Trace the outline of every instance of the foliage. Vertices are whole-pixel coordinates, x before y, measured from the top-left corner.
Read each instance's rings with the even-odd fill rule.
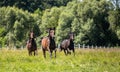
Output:
[[[47,29],[53,27],[51,28],[59,26],[58,25],[59,16],[61,11],[62,10],[56,7],[51,8],[53,9],[49,9],[45,10],[45,11],[42,17],[42,22],[40,26],[41,31],[42,31],[44,37],[46,35]]]
[[[4,30],[1,29],[2,32],[0,32],[1,33],[1,37],[5,37],[6,41],[7,40],[4,44],[8,44],[10,47],[10,44],[16,45],[17,43],[21,44],[18,46],[23,45],[24,45],[26,40],[27,40],[28,36],[28,34],[32,28],[36,29],[35,28],[39,31],[39,28],[37,28],[38,25],[36,23],[35,17],[39,17],[37,16],[35,16],[30,13],[29,13],[26,11],[24,11],[20,9],[13,7],[3,7],[1,8],[0,9],[1,12],[0,13],[1,22],[0,20],[0,26],[3,27]],[[39,35],[39,33],[35,34],[38,35]]]
[[[20,45],[25,45],[26,41],[28,37],[28,33],[29,33],[31,29],[33,29],[35,33],[37,42],[38,44],[41,40],[41,38],[48,35],[48,33],[47,29],[51,27],[55,27],[56,28],[55,33],[56,37],[55,38],[58,45],[63,39],[64,39],[68,38],[68,34],[71,32],[74,32],[74,42],[76,43],[92,45],[105,46],[113,46],[120,45],[120,19],[120,7],[119,0],[73,0],[33,0],[35,1],[27,0],[23,1],[3,0],[4,1],[0,1],[0,7],[1,5],[0,12],[0,27],[1,27],[0,31],[0,35],[1,41],[0,39],[0,44],[5,45],[5,44],[12,45],[17,45],[22,46]],[[13,6],[14,7],[9,7],[9,6]]]
[[[1,2],[0,0],[0,5],[1,7],[6,6],[15,6],[19,8],[22,8],[23,10],[27,10],[31,12],[33,12],[39,8],[41,10],[43,10],[56,6],[58,7],[67,5],[68,1],[69,2],[73,0],[2,0]]]

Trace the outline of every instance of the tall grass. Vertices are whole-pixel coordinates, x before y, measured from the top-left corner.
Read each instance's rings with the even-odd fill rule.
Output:
[[[76,51],[76,55],[74,57],[73,53],[72,55],[65,56],[63,52],[61,52],[57,51],[57,58],[54,58],[50,59],[48,51],[47,54],[47,58],[45,59],[43,58],[42,51],[40,50],[38,51],[38,55],[36,56],[28,56],[28,54],[27,50],[8,50],[2,49],[4,50],[0,50],[0,72],[120,72],[120,49],[79,49],[81,50],[77,49]]]

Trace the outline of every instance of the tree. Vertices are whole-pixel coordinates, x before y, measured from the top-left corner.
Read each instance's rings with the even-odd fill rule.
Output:
[[[55,27],[55,29],[58,25],[59,16],[61,12],[61,9],[56,7],[51,8],[53,9],[49,9],[45,10],[45,11],[42,17],[42,24],[40,26],[41,31],[43,35],[42,36],[42,37],[46,35],[47,34],[47,30],[48,28],[52,28]]]
[[[119,9],[120,11],[120,0],[110,0],[113,5],[114,9],[117,10]]]
[[[56,35],[57,39],[56,38],[57,42],[58,43],[59,43],[64,39],[68,38],[68,34],[72,31],[71,26],[73,20],[72,20],[74,17],[71,13],[67,11],[63,11],[60,15],[59,21],[58,22],[58,26],[56,31]]]
[[[1,21],[0,22],[0,26],[4,28],[0,37],[1,37],[5,38],[6,42],[4,42],[4,44],[8,44],[10,46],[16,45],[19,46],[27,44],[25,43],[28,38],[28,33],[29,33],[31,29],[35,29],[35,33],[38,37],[40,35],[38,35],[39,33],[39,27],[37,27],[38,25],[37,21],[38,19],[36,18],[40,18],[36,15],[38,14],[32,14],[27,11],[23,11],[22,9],[19,9],[15,7],[4,7],[0,8],[0,17]],[[38,31],[36,31],[37,29]]]
[[[33,12],[38,9],[42,10],[49,9],[55,6],[59,7],[62,6],[66,6],[68,2],[73,1],[71,0],[2,0],[1,2],[0,0],[0,5],[1,7],[6,6],[13,6],[17,7],[21,9],[22,8],[24,10],[28,10],[29,12]]]

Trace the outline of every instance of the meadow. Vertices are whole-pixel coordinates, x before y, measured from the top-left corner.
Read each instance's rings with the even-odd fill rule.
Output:
[[[47,54],[47,58],[45,59],[43,58],[42,51],[40,50],[38,50],[38,55],[36,56],[28,56],[28,53],[26,49],[20,50],[11,50],[1,49],[0,52],[0,72],[120,72],[120,51],[119,47],[118,49],[114,48],[116,49],[76,49],[76,53],[75,57],[72,53],[72,55],[65,56],[63,52],[61,52],[57,51],[57,58],[54,58],[50,59],[48,51]]]

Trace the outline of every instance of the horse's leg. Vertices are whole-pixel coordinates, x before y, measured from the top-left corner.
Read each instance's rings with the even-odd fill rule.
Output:
[[[35,50],[35,54],[38,55],[38,50]]]
[[[34,57],[36,54],[35,49],[34,51]]]
[[[32,51],[29,52],[30,56],[32,55]]]
[[[30,55],[32,56],[32,51],[30,51]]]
[[[55,59],[56,57],[56,48],[54,52],[55,52]]]
[[[43,54],[44,58],[46,58],[46,54],[45,49],[41,49],[43,50]]]
[[[61,52],[63,49],[61,45],[59,51]]]
[[[68,49],[67,47],[67,54],[71,54],[71,53]]]
[[[50,58],[52,58],[52,52],[54,51],[50,50]]]
[[[34,56],[37,55],[38,55],[37,49],[35,50],[34,51]]]
[[[28,53],[30,57],[30,51],[28,49]]]
[[[50,54],[50,58],[52,58],[52,51],[49,47],[48,45],[47,47],[48,51]]]
[[[75,57],[75,49],[71,50],[73,51]]]
[[[35,54],[33,55],[38,55],[37,46],[35,41],[35,47],[34,45],[35,49],[34,52],[35,50]]]
[[[32,51],[28,50],[29,56],[31,56],[31,52]]]
[[[64,54],[67,55],[65,48],[64,50]]]

